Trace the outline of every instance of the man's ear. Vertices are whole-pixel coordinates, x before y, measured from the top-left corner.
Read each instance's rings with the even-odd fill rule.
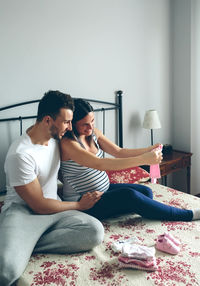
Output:
[[[44,115],[43,122],[48,125],[51,123],[52,119],[49,115],[46,115],[45,117]]]

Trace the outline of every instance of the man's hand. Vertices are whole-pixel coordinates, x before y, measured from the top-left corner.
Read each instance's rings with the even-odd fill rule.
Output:
[[[91,208],[96,204],[94,203],[98,202],[103,194],[103,192],[95,191],[91,192],[89,192],[83,195],[78,203],[79,203],[79,210],[86,210]]]

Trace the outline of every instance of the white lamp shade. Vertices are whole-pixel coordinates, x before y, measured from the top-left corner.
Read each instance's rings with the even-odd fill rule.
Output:
[[[144,118],[143,124],[143,128],[148,129],[157,129],[161,128],[161,125],[160,120],[158,114],[159,113],[155,110],[149,110],[147,111],[146,112]]]

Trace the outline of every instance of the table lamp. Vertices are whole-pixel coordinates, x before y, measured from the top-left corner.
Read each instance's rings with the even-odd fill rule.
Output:
[[[153,129],[157,129],[161,128],[161,125],[160,120],[158,114],[159,113],[155,110],[150,110],[146,111],[144,118],[143,124],[143,128],[148,129],[152,130],[151,131],[151,145],[153,145]]]

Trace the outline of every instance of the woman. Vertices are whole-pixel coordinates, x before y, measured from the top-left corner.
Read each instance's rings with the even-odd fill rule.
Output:
[[[200,218],[200,210],[185,210],[165,205],[154,200],[151,189],[147,186],[135,184],[110,184],[105,170],[117,170],[142,165],[148,165],[161,163],[162,157],[162,151],[153,151],[159,144],[141,149],[127,149],[119,147],[104,136],[100,130],[94,128],[94,114],[92,106],[87,102],[81,99],[74,99],[75,109],[72,124],[73,132],[67,132],[60,144],[61,152],[61,166],[60,171],[63,183],[63,194],[64,200],[71,201],[76,201],[80,204],[79,209],[99,219],[104,219],[114,215],[120,215],[126,213],[134,212],[146,218],[153,219],[176,221],[189,221]],[[103,158],[103,151],[115,157],[116,158]]]

